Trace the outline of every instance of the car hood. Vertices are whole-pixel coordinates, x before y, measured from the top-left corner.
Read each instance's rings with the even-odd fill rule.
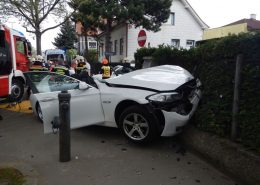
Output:
[[[106,81],[108,85],[119,86],[124,86],[128,88],[139,88],[137,87],[149,89],[157,91],[167,91],[174,90],[183,84],[195,78],[186,70],[178,66],[170,65],[161,65],[163,66],[159,66],[143,69],[137,70],[123,75],[108,79]]]

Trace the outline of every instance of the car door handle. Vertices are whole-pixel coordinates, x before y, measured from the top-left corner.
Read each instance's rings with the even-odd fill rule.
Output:
[[[55,98],[44,98],[46,99],[42,99],[41,102],[46,102],[55,100]]]

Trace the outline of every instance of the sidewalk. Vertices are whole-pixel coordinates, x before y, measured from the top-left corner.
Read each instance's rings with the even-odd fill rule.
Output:
[[[29,185],[60,185],[64,184],[79,185],[148,185],[166,185],[170,184],[195,185],[235,185],[236,183],[231,179],[191,153],[177,153],[178,148],[175,143],[174,139],[162,139],[148,146],[138,146],[130,143],[119,133],[118,129],[99,127],[91,127],[75,130],[71,132],[71,162],[59,163],[59,136],[54,134],[44,135],[42,126],[31,113],[10,112],[6,110],[0,109],[0,113],[4,118],[0,123],[0,144],[1,148],[0,157],[0,166],[10,165],[16,167],[24,173],[27,177]]]

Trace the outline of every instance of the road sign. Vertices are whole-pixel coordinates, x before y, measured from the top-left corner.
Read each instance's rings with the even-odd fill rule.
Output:
[[[140,32],[138,34],[138,44],[141,48],[142,47],[145,45],[146,41],[147,38],[146,33],[144,30],[140,30]]]

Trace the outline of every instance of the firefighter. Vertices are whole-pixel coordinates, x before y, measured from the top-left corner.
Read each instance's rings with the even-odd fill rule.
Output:
[[[78,61],[75,59],[74,58],[71,62],[71,65],[69,69],[69,75],[74,78],[79,79],[79,74],[77,73],[77,69]]]
[[[46,67],[43,61],[39,59],[36,58],[34,61],[33,60],[30,68],[30,71],[46,71],[49,69],[47,68]]]
[[[79,61],[78,64],[77,69],[78,75],[83,69],[87,71],[89,76],[91,76],[91,71],[90,73],[91,67],[89,63],[88,63],[84,57],[80,56],[79,55],[77,59],[77,57],[75,58]]]
[[[111,77],[111,67],[109,65],[108,60],[104,57],[102,61],[103,66],[101,68],[102,75],[102,79],[106,79]]]
[[[64,65],[64,61],[59,61],[52,69],[51,67],[51,72],[53,72],[58,73],[62,75],[66,75],[69,76],[69,69]]]

